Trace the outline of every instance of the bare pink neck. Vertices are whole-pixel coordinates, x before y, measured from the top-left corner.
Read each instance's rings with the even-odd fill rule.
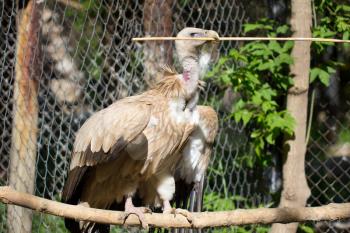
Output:
[[[190,79],[190,71],[188,70],[184,70],[183,73],[183,78],[186,82],[187,81]]]

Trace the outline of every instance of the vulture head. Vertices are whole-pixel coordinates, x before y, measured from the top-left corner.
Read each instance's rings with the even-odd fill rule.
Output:
[[[177,53],[180,59],[180,60],[187,56],[196,56],[201,49],[202,46],[206,44],[219,41],[219,37],[218,33],[212,30],[208,30],[197,28],[191,27],[187,27],[183,29],[177,34],[177,37],[190,37],[194,38],[207,37],[215,39],[214,41],[196,40],[176,40],[175,42]]]
[[[181,63],[182,63],[185,58],[191,57],[198,60],[201,70],[205,71],[210,61],[214,54],[217,50],[217,45],[219,40],[219,36],[217,32],[212,30],[208,30],[197,28],[190,27],[186,27],[177,34],[177,37],[191,37],[196,38],[203,37],[207,37],[215,39],[214,41],[196,40],[179,40],[175,41],[177,55]]]
[[[175,43],[177,56],[180,62],[183,69],[183,73],[182,77],[186,84],[188,96],[192,97],[197,91],[198,84],[198,80],[204,75],[211,60],[212,56],[217,50],[217,46],[219,39],[218,33],[212,30],[207,30],[198,28],[188,27],[181,30],[177,35],[177,37],[190,37],[194,38],[205,37],[213,38],[214,40],[207,41],[205,40],[176,40]]]

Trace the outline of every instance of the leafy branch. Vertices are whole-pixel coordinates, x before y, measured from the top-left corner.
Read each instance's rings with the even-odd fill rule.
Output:
[[[254,146],[256,155],[261,158],[267,146],[275,143],[277,138],[284,134],[291,136],[293,133],[294,121],[291,116],[283,107],[284,100],[288,89],[293,84],[291,75],[289,73],[289,67],[293,62],[290,52],[293,46],[293,41],[281,42],[274,41],[266,42],[255,41],[246,44],[238,50],[232,49],[227,56],[221,58],[218,63],[208,75],[209,78],[218,77],[216,80],[221,86],[228,86],[241,95],[241,98],[233,104],[231,116],[237,123],[248,125],[252,128],[251,138]],[[244,30],[246,34],[257,30],[261,31],[271,37],[283,35],[290,33],[287,25],[277,26],[276,23],[270,20],[265,19],[253,24],[244,24]]]

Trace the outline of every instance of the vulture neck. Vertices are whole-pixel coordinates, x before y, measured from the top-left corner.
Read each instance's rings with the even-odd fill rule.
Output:
[[[196,95],[198,87],[198,82],[200,78],[200,73],[201,75],[198,59],[197,57],[189,56],[184,58],[183,58],[182,62],[183,72],[182,77],[185,84],[185,88],[187,93],[188,99],[191,99]]]

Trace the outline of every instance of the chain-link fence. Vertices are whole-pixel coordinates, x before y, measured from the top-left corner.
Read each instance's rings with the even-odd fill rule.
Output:
[[[162,63],[176,64],[176,59],[173,55],[173,43],[167,42],[133,43],[130,38],[145,35],[159,36],[164,35],[174,35],[185,26],[191,26],[216,30],[222,36],[240,35],[243,23],[250,17],[266,16],[267,6],[258,1],[255,6],[242,0],[200,0],[162,1],[154,0],[134,1],[80,0],[82,1],[57,0],[55,1],[40,1],[30,12],[39,11],[38,30],[33,29],[38,41],[33,56],[37,63],[26,64],[38,75],[26,77],[34,81],[33,88],[18,84],[18,89],[22,88],[27,91],[23,98],[24,106],[34,104],[38,109],[19,114],[17,108],[23,107],[16,96],[24,93],[16,90],[15,74],[16,58],[18,63],[21,55],[16,48],[21,49],[18,39],[22,22],[16,26],[16,17],[29,1],[20,1],[19,5],[10,1],[0,1],[0,18],[1,22],[0,39],[1,58],[0,65],[0,120],[0,184],[10,184],[10,170],[17,173],[22,171],[10,169],[10,157],[35,151],[35,195],[59,201],[68,169],[75,132],[92,113],[109,105],[116,100],[142,91],[157,80],[157,71]],[[204,199],[204,208],[208,210],[219,210],[273,205],[277,203],[274,194],[279,191],[281,184],[281,163],[276,159],[276,166],[267,169],[256,167],[252,168],[246,165],[245,159],[252,155],[248,129],[227,119],[235,96],[229,89],[223,91],[208,79],[208,84],[201,96],[201,103],[214,106],[220,115],[220,128],[214,149],[213,159],[208,172],[207,183]],[[313,193],[310,204],[319,205],[331,202],[342,202],[349,201],[349,191],[350,171],[348,157],[327,157],[329,147],[335,143],[327,140],[329,128],[325,120],[321,124],[319,134],[311,135],[307,165],[308,179]],[[42,214],[34,214],[32,232],[65,232],[62,219]],[[6,227],[6,207],[1,204],[0,232],[13,231],[11,226]],[[236,41],[221,43],[220,56],[228,53],[230,49],[239,46]],[[33,124],[22,122],[16,118],[16,112],[19,117],[27,120],[37,114],[37,123]],[[347,127],[335,118],[335,134]],[[28,127],[36,130],[35,136],[27,135]],[[337,232],[336,227],[332,225],[327,227],[327,232]],[[32,103],[27,103],[29,95],[36,95]],[[29,148],[20,148],[19,145],[27,145]],[[27,136],[27,141],[20,139]]]

